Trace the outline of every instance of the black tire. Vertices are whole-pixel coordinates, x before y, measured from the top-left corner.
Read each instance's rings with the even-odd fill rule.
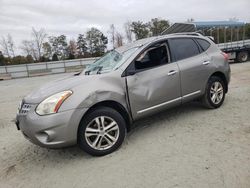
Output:
[[[221,78],[216,76],[212,76],[208,81],[206,88],[205,94],[203,95],[202,100],[203,105],[207,108],[211,109],[218,108],[223,104],[225,97],[225,93],[226,89],[225,84]],[[222,92],[221,99],[216,102],[214,102],[212,98],[213,94],[211,90],[211,89],[214,85],[216,82],[220,83],[223,89]]]
[[[246,62],[248,59],[249,55],[247,51],[241,51],[243,52],[239,52],[237,55],[237,61],[240,62]]]
[[[98,107],[86,115],[82,120],[79,126],[78,131],[78,144],[82,150],[83,150],[87,153],[94,156],[103,156],[111,153],[118,149],[122,144],[125,138],[127,130],[126,129],[126,123],[124,119],[120,113],[113,109],[108,107]],[[100,150],[93,148],[89,142],[91,142],[86,137],[85,133],[86,129],[90,124],[92,121],[94,125],[95,124],[94,120],[98,117],[106,117],[111,119],[115,121],[116,125],[118,125],[118,129],[119,133],[116,140],[113,145],[106,149]],[[104,142],[105,143],[106,138],[104,134],[99,140],[99,142],[103,143],[103,137],[105,137]]]

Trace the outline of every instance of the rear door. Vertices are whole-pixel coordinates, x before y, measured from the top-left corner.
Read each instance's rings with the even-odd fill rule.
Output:
[[[170,49],[173,55],[174,53],[174,59],[178,66],[180,70],[181,89],[181,93],[183,102],[190,100],[202,94],[203,94],[204,88],[206,86],[207,80],[210,74],[209,70],[211,65],[210,64],[211,62],[209,57],[206,52],[203,51],[196,41],[192,38],[170,38],[169,40]]]

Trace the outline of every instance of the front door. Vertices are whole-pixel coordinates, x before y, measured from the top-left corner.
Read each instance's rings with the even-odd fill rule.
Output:
[[[127,81],[128,93],[129,100],[132,113],[134,119],[137,119],[146,115],[148,115],[171,106],[181,104],[180,77],[179,69],[176,63],[171,63],[169,54],[168,49],[166,44],[156,47],[151,47],[143,53],[141,55],[134,63],[134,65],[136,72],[135,74],[126,77]]]

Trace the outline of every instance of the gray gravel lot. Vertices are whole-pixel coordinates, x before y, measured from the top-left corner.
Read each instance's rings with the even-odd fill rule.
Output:
[[[128,136],[122,147],[116,152],[104,157],[93,157],[89,156],[76,147],[54,150],[50,150],[33,145],[22,136],[21,132],[17,131],[13,122],[19,101],[32,90],[49,81],[69,74],[63,74],[3,81],[0,82],[0,135],[0,188],[17,187],[112,187],[181,187],[213,188],[236,187],[250,188],[250,62],[242,64],[231,64],[232,78],[229,91],[224,104],[221,108],[214,110],[205,109],[197,103],[189,103],[145,119],[136,123],[136,127]]]

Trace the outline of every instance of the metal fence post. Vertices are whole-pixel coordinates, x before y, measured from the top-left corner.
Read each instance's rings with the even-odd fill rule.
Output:
[[[29,71],[27,63],[26,66],[27,75],[29,78]]]
[[[80,64],[81,68],[83,68],[82,59],[80,59]]]
[[[65,62],[63,59],[64,71],[66,74],[66,69]]]

